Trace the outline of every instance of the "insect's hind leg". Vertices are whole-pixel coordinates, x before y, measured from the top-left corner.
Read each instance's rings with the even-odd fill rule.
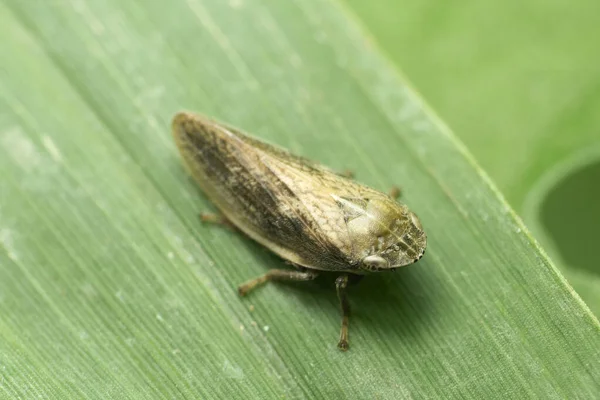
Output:
[[[268,281],[309,281],[314,279],[318,276],[317,272],[310,270],[298,271],[278,269],[272,269],[265,274],[256,278],[246,282],[238,287],[238,292],[241,296],[245,296],[250,291],[256,287],[263,284]]]
[[[235,231],[236,229],[235,225],[223,215],[219,213],[200,213],[199,216],[200,220],[204,223],[209,223],[213,224],[220,225],[229,229]]]

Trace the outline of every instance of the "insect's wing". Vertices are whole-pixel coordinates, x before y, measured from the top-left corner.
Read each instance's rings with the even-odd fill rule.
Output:
[[[335,213],[336,205],[322,186],[325,182],[312,181],[328,173],[308,161],[290,154],[283,150],[244,135],[232,129],[191,114],[178,114],[173,123],[173,130],[176,142],[191,173],[208,196],[234,224],[251,237],[283,257],[295,263],[313,268],[337,270],[350,268],[351,259],[342,239],[334,233],[344,229],[343,217]]]

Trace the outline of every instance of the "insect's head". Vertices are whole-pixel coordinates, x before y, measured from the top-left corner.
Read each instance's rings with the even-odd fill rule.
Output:
[[[392,270],[396,268],[412,264],[422,258],[425,252],[427,242],[427,238],[420,221],[418,217],[404,205],[399,204],[393,209],[387,209],[385,215],[379,215],[378,221],[384,228],[377,237],[368,254],[361,260],[360,268],[367,271],[375,271]]]

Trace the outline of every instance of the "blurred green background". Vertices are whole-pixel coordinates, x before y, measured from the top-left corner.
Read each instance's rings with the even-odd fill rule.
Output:
[[[515,0],[497,1],[487,0],[409,1],[387,0],[343,0],[372,37],[373,45],[379,47],[395,64],[474,155],[559,267],[572,285],[596,315],[600,315],[600,264],[594,249],[599,237],[600,213],[600,56],[597,39],[600,35],[600,2],[596,0]]]

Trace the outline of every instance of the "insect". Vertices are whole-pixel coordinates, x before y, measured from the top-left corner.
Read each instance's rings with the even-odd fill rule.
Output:
[[[350,309],[347,294],[348,283],[372,272],[391,270],[414,263],[422,257],[426,248],[426,235],[417,216],[404,205],[390,196],[370,188],[338,174],[320,165],[254,138],[233,128],[194,113],[180,112],[173,118],[172,131],[185,165],[202,190],[217,207],[228,222],[296,267],[296,270],[274,269],[239,286],[239,295],[245,295],[254,288],[268,281],[308,281],[317,277],[321,271],[333,271],[340,274],[335,283],[342,311],[342,322],[338,347],[342,350],[348,350],[348,328]],[[217,221],[221,218],[206,217]]]

